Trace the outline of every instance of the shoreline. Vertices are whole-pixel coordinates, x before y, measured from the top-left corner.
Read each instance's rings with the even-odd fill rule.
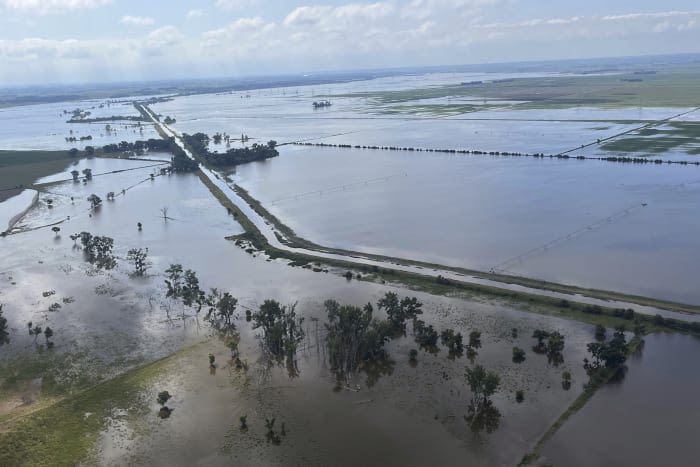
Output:
[[[20,193],[3,201],[2,203],[11,202],[15,198],[21,197],[26,193],[33,192],[32,201],[27,205],[18,213],[9,218],[7,226],[5,230],[7,232],[11,231],[20,220],[33,208],[38,204],[39,197],[39,193],[37,190],[29,189],[23,189]]]

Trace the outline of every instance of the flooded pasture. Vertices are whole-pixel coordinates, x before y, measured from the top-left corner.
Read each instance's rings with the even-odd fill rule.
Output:
[[[646,337],[641,355],[627,361],[628,369],[623,379],[599,390],[583,409],[573,416],[545,446],[543,453],[547,463],[574,467],[606,464],[624,467],[629,466],[641,467],[663,465],[694,465],[697,461],[700,451],[697,441],[697,422],[700,417],[700,409],[697,399],[697,389],[700,382],[700,374],[696,370],[696,357],[700,349],[700,339],[688,336],[657,334]]]

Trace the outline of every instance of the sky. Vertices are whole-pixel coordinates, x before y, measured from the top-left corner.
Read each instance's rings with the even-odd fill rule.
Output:
[[[399,0],[272,0],[0,0],[0,86],[28,84],[48,84],[271,75],[320,71],[505,62],[700,52],[700,2],[696,0]]]

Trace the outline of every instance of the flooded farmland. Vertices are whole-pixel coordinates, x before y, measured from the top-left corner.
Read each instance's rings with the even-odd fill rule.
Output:
[[[213,172],[211,176],[175,172],[169,151],[124,151],[116,157],[71,157],[64,170],[40,174],[32,188],[0,204],[0,221],[11,225],[0,239],[0,302],[9,333],[0,351],[0,423],[28,423],[6,435],[13,446],[37,424],[65,423],[65,433],[79,433],[84,446],[66,445],[64,453],[80,452],[88,465],[518,465],[562,415],[587,395],[591,399],[535,454],[556,465],[596,465],[614,459],[622,465],[654,465],[673,449],[689,460],[698,454],[688,437],[670,438],[657,458],[649,454],[611,456],[613,435],[629,426],[626,414],[635,412],[639,425],[690,426],[696,413],[692,395],[699,382],[687,371],[699,341],[685,334],[658,333],[698,319],[680,312],[700,304],[695,280],[700,262],[700,169],[692,164],[615,163],[610,161],[293,145],[297,142],[500,151],[598,156],[610,153],[595,142],[622,135],[644,136],[638,128],[655,123],[685,112],[684,122],[696,118],[693,107],[521,109],[522,100],[464,96],[411,98],[418,86],[433,90],[469,80],[551,78],[559,74],[469,74],[436,73],[335,84],[182,96],[149,105],[155,118],[105,131],[106,123],[66,123],[65,109],[90,108],[96,117],[139,117],[138,104],[89,101],[0,109],[0,121],[22,129],[0,131],[0,148],[61,150],[156,138],[170,127],[174,133],[223,132],[232,139],[205,147],[220,152],[276,140],[280,156]],[[239,184],[300,237],[327,247],[391,258],[371,267],[352,252],[335,263],[292,246],[277,251],[262,242],[241,209],[218,186]],[[380,334],[381,353],[342,373],[333,365],[329,300],[370,311],[367,330]],[[588,344],[613,345],[620,338],[645,342],[640,355],[629,356],[624,379],[591,389],[587,384],[596,372],[582,366],[592,353]],[[262,314],[269,299],[295,311],[282,332],[298,325],[301,338],[284,342],[284,354],[274,355]],[[466,376],[480,367],[497,375],[497,388],[487,396],[490,417],[477,426],[469,416],[478,393]],[[440,265],[497,274],[504,288],[457,287],[461,274],[434,277]],[[393,313],[381,302],[389,293],[418,299],[423,311],[389,333]],[[114,268],[100,268],[91,256],[90,239],[80,232],[113,240]],[[431,276],[398,275],[400,258],[436,265]],[[666,160],[694,162],[692,143],[683,142],[660,156]],[[584,288],[628,294],[640,307],[600,295],[592,306]],[[663,432],[653,427],[624,435],[627,447],[640,438],[648,445]],[[223,333],[219,316],[224,291],[237,299]],[[134,250],[147,253],[147,272],[137,275]],[[679,386],[674,404],[662,404],[662,387]],[[101,135],[77,144],[64,139],[88,131]],[[507,284],[508,274],[534,280],[534,285]],[[537,289],[539,279],[563,285],[564,289]],[[312,101],[332,98],[330,108],[313,110]],[[459,333],[460,351],[447,351],[453,333]],[[176,120],[166,125],[158,120],[166,115]],[[180,264],[186,280],[172,272]],[[184,299],[188,286],[198,292]]]

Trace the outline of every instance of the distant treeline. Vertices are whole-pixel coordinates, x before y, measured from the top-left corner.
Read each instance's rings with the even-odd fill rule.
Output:
[[[279,152],[276,149],[276,141],[269,141],[266,145],[262,145],[255,143],[250,147],[229,149],[224,153],[211,152],[208,148],[209,136],[203,133],[197,133],[193,135],[183,134],[183,139],[193,152],[204,159],[208,164],[221,167],[228,167],[250,162],[263,160],[278,156]]]
[[[67,121],[67,123],[94,123],[116,121],[136,121],[138,122],[147,120],[142,116],[113,116],[109,117],[83,118],[76,118],[74,117]]]
[[[199,167],[199,163],[189,158],[182,149],[176,143],[173,137],[164,139],[158,139],[138,140],[134,142],[123,141],[117,144],[110,144],[106,145],[101,148],[102,153],[106,154],[129,153],[142,154],[146,151],[152,151],[169,152],[174,155],[171,160],[171,172],[189,172],[196,171]],[[83,154],[86,156],[92,156],[97,152],[93,146],[86,146]],[[67,152],[72,157],[77,157],[81,153],[76,147]]]
[[[359,145],[321,143],[301,142],[294,142],[290,144],[304,146],[327,147],[354,149],[361,149],[399,151],[431,152],[438,153],[482,155],[520,157],[547,158],[583,160],[594,160],[624,163],[649,164],[669,164],[692,165],[700,166],[700,161],[677,161],[639,157],[615,156],[600,157],[590,156],[573,156],[566,154],[546,155],[542,153],[529,153],[498,151],[464,150],[456,149],[435,149],[393,146]]]

